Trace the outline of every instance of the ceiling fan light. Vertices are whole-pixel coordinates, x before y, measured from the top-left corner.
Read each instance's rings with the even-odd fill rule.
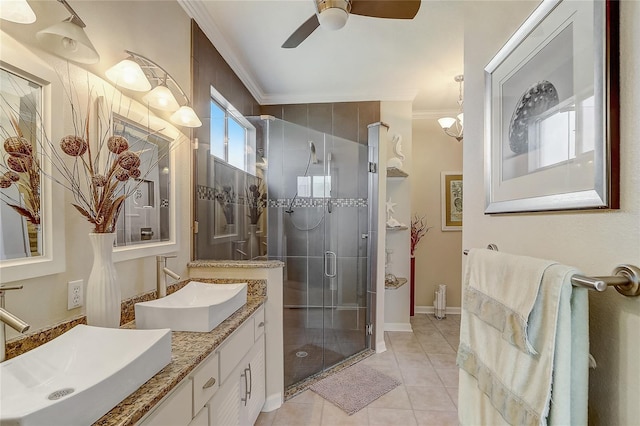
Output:
[[[318,19],[322,28],[333,31],[338,30],[344,27],[349,17],[349,13],[345,10],[339,7],[331,7],[324,10],[318,14]]]
[[[321,27],[327,30],[334,31],[344,27],[347,22],[351,8],[351,2],[348,0],[317,0],[318,14],[318,21]]]
[[[201,127],[202,123],[192,108],[186,105],[179,108],[176,112],[171,115],[170,120],[175,124],[186,127]]]
[[[437,120],[440,126],[444,129],[448,129],[452,127],[455,123],[456,119],[452,117],[444,117]]]
[[[143,100],[148,103],[151,107],[165,111],[176,111],[180,106],[176,100],[173,94],[169,88],[165,84],[160,84],[148,93],[143,96]]]
[[[22,24],[29,24],[36,21],[36,16],[32,9],[26,0],[0,0],[0,18],[5,20]]]
[[[140,65],[133,60],[128,58],[121,61],[107,70],[105,74],[107,78],[119,87],[136,91],[148,91],[151,89],[151,85],[140,66]]]

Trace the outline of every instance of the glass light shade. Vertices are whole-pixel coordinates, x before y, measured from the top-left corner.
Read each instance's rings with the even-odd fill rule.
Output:
[[[459,113],[461,114],[458,114],[457,118],[462,126],[463,124],[463,113]]]
[[[147,94],[143,96],[143,100],[148,103],[151,107],[162,110],[167,111],[175,111],[181,107],[179,105],[170,89],[166,85],[162,85],[162,84],[157,86]]]
[[[318,19],[320,24],[322,28],[329,30],[336,30],[340,29],[344,27],[347,21],[349,15],[346,11],[341,8],[337,7],[331,7],[324,10],[318,14]]]
[[[76,62],[87,64],[93,64],[99,62],[100,57],[85,32],[83,28],[72,22],[70,17],[63,21],[53,25],[38,32],[36,36],[45,49],[52,52],[57,55]]]
[[[443,129],[448,129],[453,126],[456,121],[456,119],[452,117],[446,117],[438,119],[438,122]]]
[[[36,21],[36,16],[32,9],[26,0],[0,0],[0,19],[22,24],[30,24]]]
[[[176,112],[171,115],[170,120],[175,124],[186,127],[201,127],[202,123],[192,108],[188,106],[181,106]]]
[[[151,85],[141,68],[133,59],[125,59],[108,69],[105,73],[108,79],[121,88],[124,88],[136,91],[148,91],[151,89]]]

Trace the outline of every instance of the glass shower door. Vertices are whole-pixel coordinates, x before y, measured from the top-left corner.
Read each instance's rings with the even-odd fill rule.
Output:
[[[336,137],[325,136],[324,152],[325,164],[325,192],[324,265],[323,275],[324,287],[324,369],[330,367],[368,348],[368,337],[366,333],[367,307],[367,254],[368,212],[367,205],[368,153],[367,146]]]
[[[283,279],[285,384],[286,388],[318,373],[369,347],[364,326],[367,312],[366,301],[367,240],[363,237],[368,231],[367,191],[368,181],[368,151],[366,146],[277,119],[267,123],[268,145],[268,220],[269,224],[268,257],[284,261]]]

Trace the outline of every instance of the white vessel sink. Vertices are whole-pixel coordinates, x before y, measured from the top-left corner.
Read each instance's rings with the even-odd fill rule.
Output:
[[[171,361],[171,330],[139,330],[115,329],[78,325],[66,333],[39,347],[0,364],[0,425],[85,425],[92,424],[147,381]]]
[[[192,281],[179,290],[161,299],[135,304],[135,311],[136,329],[169,328],[174,331],[209,332],[246,303],[247,299],[247,283],[229,284],[212,284]]]

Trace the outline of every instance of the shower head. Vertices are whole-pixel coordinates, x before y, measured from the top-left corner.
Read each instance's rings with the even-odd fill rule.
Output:
[[[318,164],[318,157],[317,159],[315,144],[311,141],[309,141],[311,163],[316,164]]]

